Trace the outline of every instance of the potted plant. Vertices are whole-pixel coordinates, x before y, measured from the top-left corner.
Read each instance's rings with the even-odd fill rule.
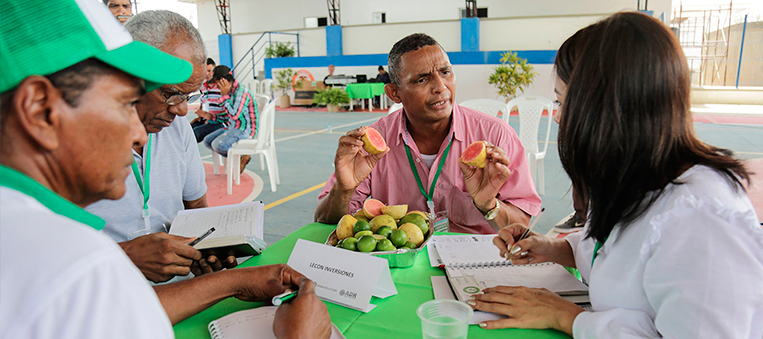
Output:
[[[538,75],[531,64],[527,63],[527,59],[518,57],[516,52],[507,51],[501,54],[501,65],[494,68],[494,72],[489,76],[489,84],[495,85],[498,89],[498,94],[504,97],[507,102],[516,96],[518,89],[523,93],[525,88],[531,84],[535,76]]]
[[[336,88],[330,88],[323,91],[320,91],[315,94],[313,99],[313,103],[318,104],[324,104],[328,106],[328,111],[333,113],[334,112],[338,112],[338,104],[347,104],[351,101],[348,95],[344,90]]]
[[[279,99],[279,107],[286,108],[290,107],[290,98],[288,94],[288,90],[292,88],[292,79],[295,73],[291,68],[275,71],[276,77],[276,85],[274,86],[276,90],[280,90],[281,94],[282,94]],[[295,86],[297,88],[301,88],[301,83],[297,82]]]
[[[266,58],[291,57],[295,55],[294,46],[291,46],[290,42],[282,43],[277,41],[273,42],[266,48],[265,55]]]

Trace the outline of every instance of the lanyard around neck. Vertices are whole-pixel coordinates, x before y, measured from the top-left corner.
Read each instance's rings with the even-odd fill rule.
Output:
[[[148,134],[148,140],[147,147],[145,153],[145,167],[144,172],[142,177],[135,160],[132,165],[132,169],[137,182],[143,196],[143,218],[147,228],[148,226],[148,202],[150,195],[150,178],[151,158],[151,154],[152,134]]]
[[[430,213],[434,213],[433,208],[433,196],[436,184],[437,181],[440,175],[445,163],[451,147],[453,139],[451,136],[448,144],[440,161],[432,183],[430,186],[429,192],[427,193],[424,187],[415,165],[413,158],[410,151],[410,148],[406,141],[405,147],[410,166],[417,182],[419,188],[421,192],[427,200],[427,203],[430,209]]]
[[[593,256],[592,260],[591,267],[593,267],[595,260],[598,254],[598,252],[604,244],[605,241],[606,243],[606,238],[604,242],[597,241],[594,248]]]

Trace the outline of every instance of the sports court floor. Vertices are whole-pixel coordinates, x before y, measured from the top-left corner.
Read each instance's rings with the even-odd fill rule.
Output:
[[[297,109],[276,110],[275,135],[281,181],[276,192],[271,192],[267,170],[261,171],[256,156],[246,168],[254,174],[254,186],[258,185],[258,175],[264,187],[254,187],[255,191],[262,189],[255,199],[266,203],[265,222],[265,242],[271,244],[312,221],[318,194],[329,176],[333,171],[333,160],[339,136],[351,129],[364,125],[368,125],[387,114],[380,111],[372,112],[364,111],[329,113],[323,110]],[[763,159],[763,110],[759,107],[739,113],[710,114],[704,113],[695,115],[695,130],[700,139],[708,143],[733,150],[741,159]],[[546,211],[536,228],[539,233],[545,233],[573,211],[571,201],[570,182],[561,166],[556,147],[557,124],[552,123],[550,143],[545,161],[546,181],[546,194],[541,197]],[[212,162],[211,152],[200,144],[199,148],[203,161]],[[249,196],[252,189],[251,183],[248,187],[234,186],[234,194],[246,189],[240,196]],[[753,170],[763,174],[763,161],[750,162]],[[516,131],[519,127],[519,118],[511,115],[510,124]],[[763,210],[763,198],[756,202],[759,216]],[[549,118],[543,117],[540,130],[544,131]],[[753,184],[752,191],[763,192]],[[224,185],[217,185],[215,189],[225,189]],[[224,174],[214,180],[224,180]],[[194,118],[194,114],[189,114],[188,119]],[[208,182],[214,178],[209,174]]]

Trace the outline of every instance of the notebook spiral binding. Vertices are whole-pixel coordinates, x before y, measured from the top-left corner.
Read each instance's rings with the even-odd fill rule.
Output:
[[[463,263],[459,263],[455,264],[447,265],[449,267],[458,269],[465,268],[489,268],[493,267],[516,266],[521,266],[525,267],[530,266],[530,267],[551,265],[554,263],[549,262],[521,265],[513,265],[508,262],[510,261],[492,261],[490,262],[485,262]]]
[[[211,339],[224,339],[222,332],[218,332],[217,328],[215,326],[216,322],[211,322],[208,326],[209,334],[210,332]]]

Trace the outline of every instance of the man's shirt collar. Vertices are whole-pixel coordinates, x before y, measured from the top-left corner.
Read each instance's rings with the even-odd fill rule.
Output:
[[[102,230],[106,224],[104,220],[88,212],[57,194],[26,175],[4,165],[0,165],[0,186],[16,190],[33,198],[55,213],[87,225],[97,230]]]

